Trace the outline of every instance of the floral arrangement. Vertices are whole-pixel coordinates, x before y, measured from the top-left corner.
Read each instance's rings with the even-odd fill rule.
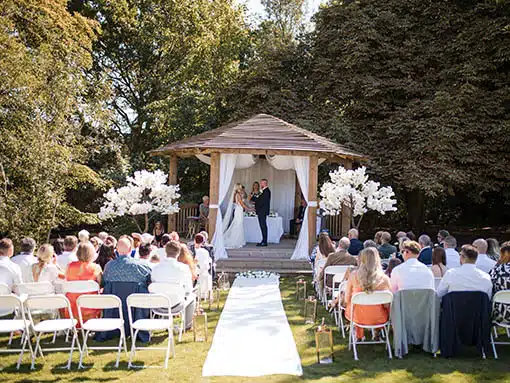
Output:
[[[277,217],[279,216],[278,213],[272,210],[271,209],[269,216],[270,217]]]
[[[247,211],[246,213],[245,211],[245,216],[248,217],[255,217],[257,216],[256,212],[252,211]]]
[[[280,276],[278,273],[260,270],[252,271],[254,270],[248,270],[250,271],[236,273],[236,277],[246,278],[251,279],[259,279],[275,277],[275,278],[279,278]]]
[[[397,211],[395,205],[397,201],[393,198],[395,195],[391,187],[380,187],[380,183],[369,180],[365,167],[361,167],[355,170],[346,169],[340,166],[336,171],[330,172],[330,181],[323,184],[320,195],[321,199],[320,206],[326,215],[338,215],[344,205],[352,210],[352,226],[358,228],[365,213],[370,210],[376,211],[384,215],[387,211]],[[355,217],[359,217],[357,222],[353,221]]]
[[[106,200],[100,210],[98,216],[101,220],[105,220],[120,216],[131,215],[141,232],[142,230],[135,217],[141,215],[145,217],[145,227],[143,233],[148,231],[149,212],[153,212],[170,215],[179,211],[178,203],[177,201],[180,197],[178,185],[166,185],[167,177],[164,172],[159,170],[152,172],[144,170],[135,172],[133,177],[127,177],[127,185],[116,189],[112,188],[103,196]]]

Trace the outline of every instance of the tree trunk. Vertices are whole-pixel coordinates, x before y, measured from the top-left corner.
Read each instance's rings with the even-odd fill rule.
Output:
[[[407,211],[407,217],[408,223],[410,230],[415,231],[417,235],[424,230],[425,222],[425,196],[424,192],[418,189],[415,189],[406,193]]]
[[[145,214],[144,217],[144,224],[145,224],[143,233],[147,233],[149,228],[149,221],[148,214]]]

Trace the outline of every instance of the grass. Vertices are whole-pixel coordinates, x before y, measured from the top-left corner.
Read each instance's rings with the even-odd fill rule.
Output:
[[[202,378],[201,370],[211,344],[212,336],[205,343],[193,343],[192,334],[185,334],[182,343],[176,343],[177,358],[170,360],[168,370],[153,368],[138,370],[128,370],[126,356],[122,355],[119,369],[114,369],[115,353],[108,351],[91,351],[91,356],[84,362],[93,367],[86,370],[77,370],[78,353],[74,354],[72,371],[61,370],[67,359],[67,353],[47,353],[44,360],[38,359],[35,371],[30,371],[29,359],[26,355],[20,371],[15,370],[17,355],[11,354],[0,355],[0,379],[4,382],[28,383],[33,382],[137,382],[197,382],[226,383],[254,382],[267,383],[320,382],[403,382],[510,382],[510,346],[498,346],[499,360],[494,360],[491,353],[486,360],[482,360],[475,350],[468,351],[462,358],[450,359],[435,358],[419,350],[413,350],[403,359],[388,360],[384,347],[380,345],[359,346],[359,362],[354,361],[345,341],[335,330],[335,363],[331,365],[318,365],[316,361],[313,326],[304,324],[302,313],[303,303],[295,300],[295,278],[282,278],[281,283],[282,296],[285,308],[302,361],[304,373],[303,377],[283,376],[271,376],[259,378]],[[135,362],[149,366],[161,365],[163,359],[164,351],[139,351]],[[220,312],[209,310],[208,317],[210,334],[213,334]],[[331,323],[331,317],[321,308],[318,318],[324,317]],[[155,337],[154,343],[167,344],[163,335]],[[3,336],[0,340],[0,347],[5,348],[8,339]],[[226,292],[222,297],[222,306],[226,297]]]

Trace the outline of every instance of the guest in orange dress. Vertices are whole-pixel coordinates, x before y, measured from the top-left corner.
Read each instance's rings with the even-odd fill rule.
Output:
[[[351,300],[353,295],[360,292],[370,293],[376,291],[382,291],[386,290],[391,291],[390,279],[384,273],[381,266],[379,253],[376,248],[369,247],[361,251],[359,258],[360,264],[358,270],[351,273],[346,287],[345,298],[346,316],[350,321],[352,317],[351,308]],[[357,323],[365,325],[379,324],[387,322],[389,315],[389,308],[385,305],[364,306],[356,305],[354,311],[354,318]],[[364,337],[364,329],[356,327],[356,335],[359,340]]]
[[[93,261],[95,257],[95,250],[92,244],[88,243],[83,243],[78,246],[77,255],[78,261],[72,262],[68,265],[66,276],[66,281],[90,280],[94,280],[100,284],[102,271],[100,266]],[[66,295],[70,302],[74,318],[79,319],[76,303],[78,298],[83,293],[67,293]],[[90,319],[99,317],[101,313],[101,310],[93,309],[83,309],[82,312],[83,321]],[[96,294],[94,293],[84,293],[87,294]]]

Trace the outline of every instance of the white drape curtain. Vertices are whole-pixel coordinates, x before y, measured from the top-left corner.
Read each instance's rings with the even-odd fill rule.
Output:
[[[252,167],[257,161],[259,156],[255,156],[250,154],[237,154],[236,157],[235,169],[244,169]],[[201,154],[197,154],[196,157],[198,159],[202,162],[208,164],[206,165],[211,165],[211,160],[210,156],[205,155]]]
[[[308,199],[309,183],[309,165],[310,161],[309,157],[297,156],[272,156],[267,158],[271,165],[277,169],[283,170],[290,169],[294,169],[304,198],[308,205],[309,201]],[[308,208],[307,206],[305,213],[298,240],[291,259],[295,260],[300,259],[309,259],[309,244],[308,233],[309,229],[308,222]]]
[[[238,156],[237,154],[221,154],[220,157],[219,192],[219,205],[210,205],[210,208],[214,208],[218,209],[218,213],[216,216],[216,225],[215,234],[213,238],[212,243],[215,249],[215,258],[218,259],[228,258],[224,245],[223,234],[223,214],[220,206],[224,204],[232,179]]]

